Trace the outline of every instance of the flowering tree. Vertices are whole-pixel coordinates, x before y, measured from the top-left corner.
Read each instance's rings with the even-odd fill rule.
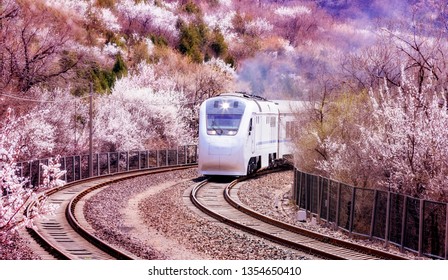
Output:
[[[79,58],[75,55],[68,59],[63,59],[66,55],[65,51],[70,43],[69,27],[59,24],[62,20],[50,12],[44,9],[40,10],[35,3],[20,5],[14,1],[6,1],[5,5],[0,5],[0,88],[8,90],[17,90],[25,92],[33,87],[64,76],[76,66]]]
[[[378,90],[370,92],[371,115],[369,120],[351,127],[356,130],[350,139],[331,137],[320,143],[325,146],[328,153],[328,159],[319,161],[319,168],[336,177],[345,172],[354,172],[353,165],[366,167],[364,172],[369,172],[375,184],[398,192],[420,197],[442,200],[446,199],[448,172],[448,149],[446,142],[448,135],[448,116],[444,94],[436,91],[434,84],[430,81],[425,82],[422,88],[421,81],[415,82],[403,72],[402,77],[402,85],[394,90],[385,85]]]
[[[316,18],[322,15],[318,15],[315,10],[305,6],[300,5],[296,6],[287,7],[281,6],[274,10],[274,14],[277,15],[275,24],[277,28],[277,33],[283,35],[284,38],[290,41],[293,45],[297,45],[303,42],[303,38],[311,37],[313,33],[315,33],[318,24]]]
[[[193,134],[188,125],[189,111],[184,109],[188,102],[183,92],[175,90],[175,83],[171,78],[163,75],[158,76],[154,70],[154,66],[142,62],[136,70],[129,73],[129,75],[118,80],[110,95],[98,98],[96,104],[97,112],[95,118],[95,135],[100,141],[100,150],[135,149],[143,149],[161,144],[169,146],[180,145],[190,142]]]
[[[15,117],[13,121],[9,122],[9,137],[15,140],[17,149],[15,156],[18,161],[22,161],[39,158],[50,157],[56,154],[76,154],[84,150],[88,147],[87,133],[88,117],[88,104],[86,98],[82,98],[76,97],[70,94],[70,87],[62,89],[58,88],[51,90],[39,88],[33,88],[29,93],[27,113],[22,117]],[[20,110],[10,108],[10,115],[20,115]]]
[[[224,37],[227,42],[232,42],[237,38],[237,34],[235,33],[232,21],[236,14],[235,11],[224,10],[213,13],[207,14],[204,15],[204,20],[207,25],[213,30],[218,29]]]
[[[47,204],[45,199],[39,199],[38,195],[42,192],[51,188],[63,185],[63,181],[59,179],[65,172],[60,170],[60,166],[58,157],[54,160],[50,159],[48,165],[42,165],[43,173],[43,184],[39,186],[26,187],[27,181],[17,175],[16,157],[19,150],[16,139],[12,135],[11,129],[15,121],[10,117],[11,110],[7,110],[9,114],[5,123],[1,129],[0,142],[0,238],[0,244],[8,243],[12,235],[24,226],[31,227],[35,218],[50,214],[53,212],[56,206],[52,204]],[[23,215],[24,206],[31,201],[35,202],[34,206],[29,210],[30,216]]]
[[[145,35],[152,32],[158,35],[162,35],[169,39],[177,38],[178,34],[178,30],[176,28],[176,23],[179,17],[171,11],[177,9],[176,5],[169,5],[162,2],[164,1],[157,1],[161,5],[149,3],[151,1],[140,1],[137,3],[131,0],[121,0],[116,6],[118,13],[118,17],[121,22],[124,31],[130,35],[136,33]]]

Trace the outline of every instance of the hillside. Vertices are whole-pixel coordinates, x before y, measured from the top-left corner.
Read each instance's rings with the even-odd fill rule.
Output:
[[[94,95],[94,147],[96,151],[130,150],[179,145],[196,142],[198,105],[205,99],[225,91],[245,91],[270,98],[309,100],[316,104],[308,113],[299,115],[297,122],[301,133],[296,139],[298,167],[354,184],[369,187],[376,184],[402,190],[404,182],[412,186],[410,193],[417,195],[444,196],[444,190],[429,191],[429,186],[444,185],[448,152],[444,147],[446,119],[440,108],[446,108],[448,93],[446,61],[448,20],[445,1],[408,0],[396,1],[314,0],[277,1],[217,0],[200,1],[188,0],[171,1],[154,0],[5,0],[0,3],[0,107],[2,138],[1,143],[4,151],[16,147],[14,158],[18,160],[82,153],[88,149],[89,93]]]

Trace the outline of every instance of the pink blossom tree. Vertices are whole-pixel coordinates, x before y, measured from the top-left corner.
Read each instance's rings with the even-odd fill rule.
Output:
[[[61,24],[62,19],[49,11],[44,9],[40,9],[39,3],[29,3],[9,0],[4,4],[0,5],[0,87],[2,90],[26,92],[36,85],[42,85],[66,76],[77,64],[80,58],[74,55],[68,60],[65,52],[71,43],[70,36],[71,31],[69,26]]]
[[[336,178],[343,173],[352,172],[361,166],[365,167],[364,172],[369,173],[373,184],[384,188],[418,197],[429,198],[439,200],[446,200],[448,172],[448,147],[445,142],[448,137],[448,114],[446,108],[446,100],[443,92],[438,92],[434,83],[430,80],[423,83],[416,81],[402,70],[402,85],[397,88],[390,88],[385,82],[384,86],[374,91],[370,91],[369,105],[371,109],[369,117],[352,127],[352,138],[330,137],[321,142],[327,152],[328,156],[326,160],[320,160],[318,167]]]
[[[11,110],[8,110],[8,115],[6,121],[0,130],[0,195],[0,244],[10,243],[10,239],[20,228],[33,226],[33,221],[38,217],[51,214],[57,206],[52,204],[48,204],[45,197],[41,198],[37,197],[44,191],[65,184],[60,178],[66,172],[60,170],[59,158],[50,159],[48,165],[42,165],[43,173],[42,172],[43,183],[39,186],[27,186],[27,180],[17,175],[18,168],[16,162],[17,155],[20,151],[16,139],[12,135],[11,129],[16,121],[11,117]],[[24,207],[31,201],[35,202],[28,215],[23,215]]]
[[[175,146],[191,143],[193,133],[188,125],[190,111],[184,109],[188,104],[186,97],[182,91],[176,90],[174,80],[170,77],[163,75],[158,75],[155,71],[155,66],[143,62],[136,69],[117,81],[110,95],[98,98],[96,103],[97,111],[95,118],[95,136],[100,142],[100,150],[124,150],[152,148],[158,145]]]
[[[151,3],[148,1],[140,1],[137,3],[131,0],[122,0],[117,3],[116,8],[118,15],[117,15],[124,31],[130,35],[134,33],[145,35],[149,33],[153,33],[158,35],[162,35],[169,40],[174,40],[178,37],[178,32],[176,25],[178,18],[172,10],[176,10],[177,5],[167,5],[162,1],[158,1],[161,5]]]

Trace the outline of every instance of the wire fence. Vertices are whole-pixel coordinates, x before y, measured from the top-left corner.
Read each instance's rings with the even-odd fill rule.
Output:
[[[354,187],[319,176],[302,172],[295,169],[294,176],[293,197],[297,205],[302,209],[333,226],[349,233],[374,239],[383,240],[386,246],[390,243],[397,245],[402,251],[407,250],[435,259],[448,259],[448,204],[416,198],[392,192]]]
[[[170,149],[157,150],[135,151],[98,153],[93,155],[92,164],[93,162],[93,177],[128,171],[148,169],[159,167],[168,166],[197,163],[197,158],[198,154],[196,145],[188,145]],[[68,183],[84,179],[89,178],[89,155],[76,155],[63,157],[58,160],[61,165],[60,169],[67,171],[62,179]],[[48,165],[49,159],[41,159],[17,163],[18,176],[27,179],[27,187],[40,186],[43,179],[43,173],[42,164]]]

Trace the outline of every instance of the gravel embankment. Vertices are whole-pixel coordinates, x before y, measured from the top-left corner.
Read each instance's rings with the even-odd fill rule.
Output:
[[[237,259],[267,259],[271,260],[280,259],[302,259],[310,257],[295,251],[272,243],[231,228],[211,222],[199,216],[190,210],[183,202],[182,197],[185,190],[195,183],[191,179],[196,177],[196,170],[191,170],[167,174],[153,175],[134,179],[113,185],[89,199],[85,206],[86,217],[96,231],[99,237],[120,246],[142,258],[149,259]],[[141,197],[138,204],[138,210],[133,219],[128,207],[125,212],[122,209],[136,203],[135,199],[136,195]],[[175,185],[166,183],[174,178],[178,181],[183,178],[191,178]],[[151,187],[159,190],[151,193]]]

